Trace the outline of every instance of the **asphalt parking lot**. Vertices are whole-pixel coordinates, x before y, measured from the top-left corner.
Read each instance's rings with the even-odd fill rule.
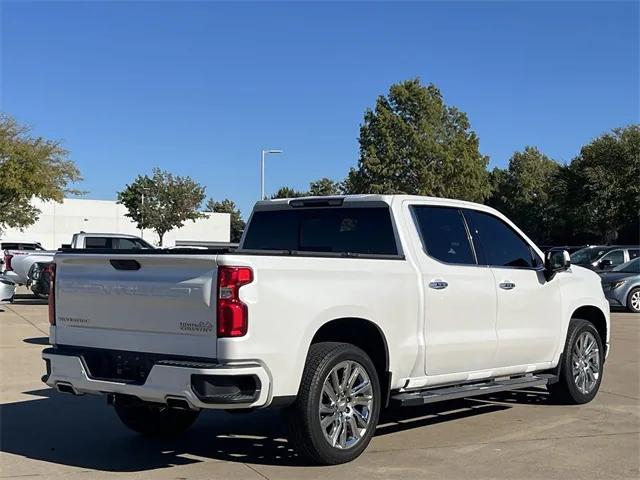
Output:
[[[40,382],[44,366],[39,354],[47,344],[48,321],[46,304],[28,295],[17,295],[16,304],[0,307],[0,478],[40,477],[49,479],[122,478],[202,479],[343,478],[455,479],[464,478],[573,479],[640,478],[640,315],[617,313],[612,314],[612,352],[605,366],[604,379],[597,400],[583,407],[550,405],[544,388],[452,402],[417,409],[386,412],[368,450],[354,463],[332,467],[306,467],[287,442],[279,411],[264,410],[246,415],[206,412],[184,436],[170,440],[150,440],[134,435],[122,426],[102,397],[79,398],[55,392]]]

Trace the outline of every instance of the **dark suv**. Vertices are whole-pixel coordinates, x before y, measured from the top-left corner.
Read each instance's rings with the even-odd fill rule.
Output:
[[[598,271],[610,270],[615,267],[640,256],[640,246],[608,245],[606,246],[589,246],[581,249],[571,254],[571,263],[589,268]]]

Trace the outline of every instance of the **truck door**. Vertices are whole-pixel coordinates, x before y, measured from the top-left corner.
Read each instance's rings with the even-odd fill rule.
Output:
[[[475,246],[480,253],[481,263],[488,265],[493,273],[497,294],[497,319],[496,326],[498,341],[496,360],[496,367],[511,366],[523,366],[524,372],[527,365],[551,361],[560,341],[561,311],[561,297],[557,282],[546,282],[543,271],[543,261],[527,241],[507,223],[491,213],[464,208],[463,212],[471,231]]]
[[[494,279],[490,269],[479,265],[464,217],[459,208],[412,203],[407,207],[416,229],[408,228],[417,237],[411,243],[417,247],[415,253],[422,278],[424,293],[424,310],[426,358],[425,371],[427,375],[467,372],[492,368],[497,348],[496,321],[496,292]]]

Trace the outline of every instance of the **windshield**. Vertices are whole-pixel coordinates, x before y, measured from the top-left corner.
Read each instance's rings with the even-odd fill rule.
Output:
[[[603,255],[607,250],[606,248],[587,247],[577,251],[570,255],[572,265],[573,264],[588,264],[593,262]]]
[[[640,273],[640,257],[630,261],[622,264],[612,269],[614,271],[624,273]]]

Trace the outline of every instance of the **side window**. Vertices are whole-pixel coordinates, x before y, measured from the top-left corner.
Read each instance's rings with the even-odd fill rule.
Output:
[[[500,219],[490,214],[474,210],[464,209],[464,215],[468,222],[477,250],[479,245],[487,265],[502,267],[512,267],[531,268],[536,267],[539,261],[528,243],[523,239],[510,227]]]
[[[455,208],[424,206],[411,206],[424,247],[428,255],[443,262],[455,264],[477,264],[470,244],[466,227],[460,210]]]
[[[111,238],[99,237],[85,237],[85,248],[90,249],[106,249],[111,248]]]
[[[613,250],[608,253],[602,257],[600,261],[606,260],[610,260],[613,267],[621,264],[624,263],[624,255],[622,250]]]
[[[628,251],[630,260],[637,258],[640,256],[640,249],[629,249]]]
[[[140,247],[136,242],[130,239],[122,238],[118,238],[120,239],[113,239],[114,244],[112,248],[119,249],[139,249]]]

